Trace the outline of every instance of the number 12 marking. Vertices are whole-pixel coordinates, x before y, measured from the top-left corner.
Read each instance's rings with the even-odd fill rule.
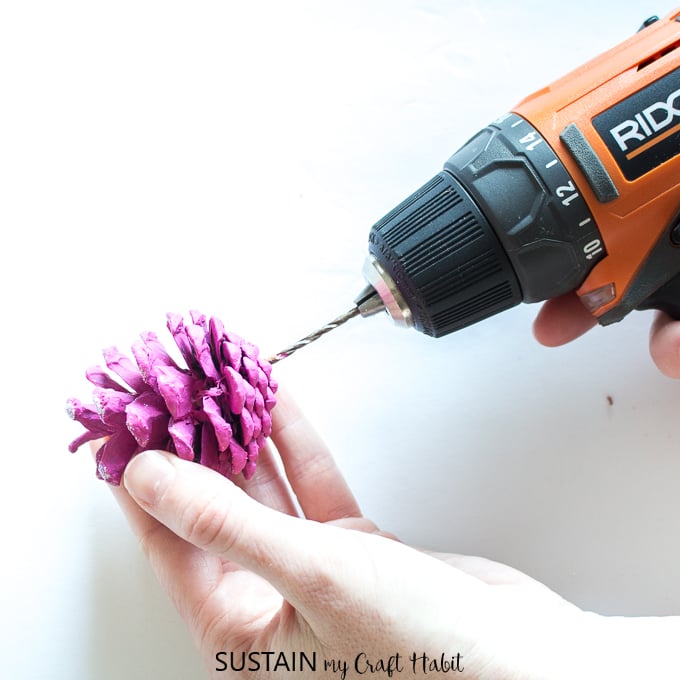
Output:
[[[575,199],[579,197],[579,193],[577,192],[573,182],[569,181],[567,185],[563,185],[557,188],[555,192],[558,198],[562,199],[562,204],[568,207]]]

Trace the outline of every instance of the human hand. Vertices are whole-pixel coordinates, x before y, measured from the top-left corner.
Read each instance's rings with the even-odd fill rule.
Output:
[[[534,323],[534,335],[540,343],[552,347],[567,343],[585,333],[597,323],[595,319],[582,304],[575,293],[570,293],[546,302],[542,307]],[[663,312],[657,312],[651,327],[649,345],[652,358],[660,371],[669,377],[680,378],[680,321],[676,321]]]
[[[274,440],[281,465],[270,445],[262,452],[256,476],[239,486],[208,469],[167,454],[149,451],[138,455],[127,467],[122,486],[113,489],[160,581],[188,626],[213,677],[283,677],[284,665],[273,671],[274,662],[283,658],[292,664],[293,654],[303,652],[317,663],[295,677],[354,678],[359,670],[376,677],[411,677],[424,675],[421,657],[413,670],[410,654],[460,665],[464,673],[438,672],[428,665],[426,677],[503,678],[559,678],[553,664],[560,663],[569,645],[583,649],[597,617],[584,613],[532,579],[512,569],[487,560],[456,555],[434,555],[410,548],[384,533],[362,515],[328,450],[283,390],[274,412]],[[232,650],[234,663],[254,670],[230,673]]]

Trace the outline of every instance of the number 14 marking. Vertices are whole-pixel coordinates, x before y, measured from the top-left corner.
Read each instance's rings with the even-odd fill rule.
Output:
[[[531,131],[519,140],[521,144],[525,146],[526,151],[533,151],[543,140],[540,136],[536,131]]]

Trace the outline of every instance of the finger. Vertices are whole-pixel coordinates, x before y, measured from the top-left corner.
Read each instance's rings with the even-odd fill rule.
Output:
[[[184,620],[197,643],[211,656],[216,648],[224,646],[230,636],[236,636],[240,642],[248,631],[257,628],[257,622],[264,616],[270,616],[281,608],[281,596],[270,585],[251,574],[243,572],[238,565],[227,563],[217,556],[207,553],[180,537],[140,507],[124,488],[114,486],[113,493],[123,510],[157,579],[180,616]]]
[[[371,520],[363,516],[359,517],[344,518],[331,521],[327,524],[364,533],[372,534],[400,542],[400,540],[394,533],[382,530]]]
[[[213,583],[215,579],[212,569],[208,569],[209,564],[204,560],[199,559],[199,550],[176,535],[138,505],[122,487],[113,487],[112,492],[139,542],[140,546],[159,582],[182,617],[189,621],[197,603],[207,600],[208,591],[206,584]]]
[[[220,558],[232,561],[264,578],[296,607],[312,612],[319,609],[314,593],[332,584],[339,571],[324,557],[338,553],[336,542],[329,542],[326,531],[347,532],[296,518],[273,510],[253,500],[241,489],[214,471],[163,452],[147,451],[138,455],[128,464],[124,476],[125,487],[140,506],[181,539]]]
[[[461,599],[474,600],[479,581],[399,542],[378,536],[293,517],[259,504],[228,480],[212,470],[161,452],[148,451],[138,455],[128,464],[124,477],[126,487],[141,506],[180,537],[211,554],[238,564],[270,583],[301,618],[320,639],[333,640],[339,636],[364,635],[377,629],[384,614],[387,621],[406,625],[414,610],[422,604],[418,589],[404,589],[404,579],[419,573],[433,590],[442,594],[442,602],[460,604]],[[450,617],[449,605],[442,605],[440,616]],[[273,621],[271,608],[266,623]],[[388,612],[384,611],[384,602],[389,602]],[[256,621],[264,622],[262,613]]]
[[[134,500],[123,486],[108,485],[138,541],[142,550],[158,580],[182,618],[187,621],[198,639],[203,638],[202,631],[193,630],[192,624],[198,623],[194,612],[205,611],[205,603],[209,601],[215,584],[224,571],[224,566],[219,558],[208,556],[201,550],[178,536],[146,511]],[[221,617],[226,624],[228,618],[236,627],[241,620],[252,621],[252,613],[246,609],[234,606],[229,591],[229,583],[225,582],[224,594],[231,607],[222,606]],[[100,440],[90,445],[93,456],[104,441]],[[240,582],[234,585],[238,589],[243,588]],[[218,599],[217,606],[223,605]]]
[[[124,488],[110,486],[112,493],[122,510],[140,544],[140,548],[147,559],[158,581],[182,619],[186,621],[199,644],[207,637],[196,612],[200,612],[209,619],[214,618],[207,609],[212,600],[213,589],[224,572],[224,566],[219,558],[206,554],[195,546],[181,538],[140,507]],[[225,581],[224,587],[226,603],[216,599],[211,608],[221,610],[214,615],[219,614],[225,625],[239,626],[240,622],[252,620],[252,614],[234,606],[228,592],[229,583]],[[240,589],[243,584],[239,583],[235,586]]]
[[[489,585],[508,585],[539,588],[549,590],[547,587],[526,574],[510,566],[485,558],[458,554],[429,552],[429,554],[443,561],[453,567],[480,580]]]
[[[144,549],[147,542],[145,537],[149,537],[149,542],[157,530],[159,542],[164,543],[169,536],[163,536],[163,529],[166,533],[172,534],[155,519],[146,512],[133,500],[122,486],[109,485],[108,486],[112,494],[119,505],[135,536],[140,540]],[[102,439],[90,442],[90,450],[93,457],[106,440]],[[143,552],[147,553],[146,548]]]
[[[240,476],[233,480],[235,484],[241,488],[250,496],[259,502],[281,512],[292,515],[298,515],[298,510],[290,487],[282,472],[280,461],[273,451],[271,446],[268,442],[258,455],[256,474],[249,480],[245,480]]]
[[[534,323],[533,331],[538,342],[549,347],[556,347],[567,343],[582,335],[596,325],[597,321],[583,305],[576,293],[569,293],[548,301],[543,305]]]
[[[526,600],[529,594],[533,593],[545,601],[551,601],[555,604],[570,607],[574,607],[561,596],[550,588],[524,573],[512,567],[481,557],[444,553],[428,553],[432,556],[441,560],[458,571],[474,578],[489,586],[496,587],[507,587],[520,589]]]
[[[325,443],[306,419],[298,406],[289,394],[281,389],[278,396],[278,402],[273,412],[273,426],[272,439],[278,450],[290,484],[306,517],[321,522],[339,519],[346,517],[357,517],[361,515],[360,508]]]
[[[680,378],[680,322],[674,320],[666,313],[658,312],[651,327],[650,336],[650,353],[654,362],[662,373],[673,378]]]

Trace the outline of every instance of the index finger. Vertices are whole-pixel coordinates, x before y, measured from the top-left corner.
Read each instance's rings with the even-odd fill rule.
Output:
[[[597,321],[585,307],[575,293],[569,293],[545,302],[534,322],[534,334],[539,343],[549,347],[556,347],[567,343],[582,335],[596,325]]]
[[[305,417],[300,408],[286,390],[280,387],[277,396],[277,404],[272,413],[273,419],[273,429],[271,437],[280,455],[288,480],[306,518],[322,522],[326,522],[348,517],[361,517],[361,512],[356,500],[325,443]]]

